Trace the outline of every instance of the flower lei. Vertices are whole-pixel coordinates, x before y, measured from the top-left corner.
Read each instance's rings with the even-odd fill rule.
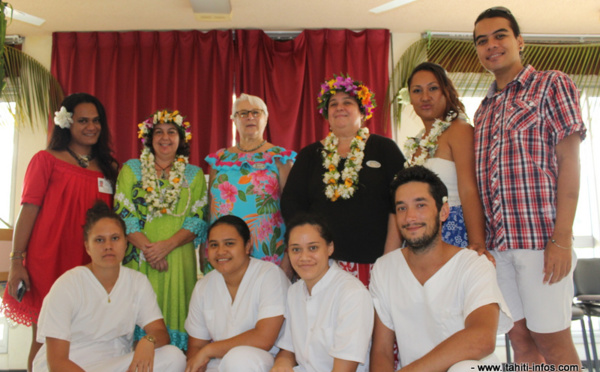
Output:
[[[344,169],[340,174],[338,167],[341,158],[338,152],[338,139],[331,131],[325,139],[324,148],[322,152],[323,162],[323,166],[327,170],[322,178],[325,185],[325,194],[333,203],[340,197],[347,199],[351,198],[358,187],[358,174],[362,167],[362,163],[364,156],[364,149],[369,131],[366,127],[360,129],[350,143],[350,150],[348,154]]]
[[[144,145],[150,138],[150,133],[156,124],[174,123],[179,131],[183,131],[185,142],[189,142],[191,138],[191,126],[189,122],[183,122],[184,117],[180,115],[178,110],[172,111],[172,112],[165,109],[158,111],[141,123],[138,124],[138,137]]]
[[[407,160],[404,165],[406,167],[417,165],[423,165],[427,159],[434,156],[438,146],[437,139],[451,124],[447,117],[445,121],[438,119],[435,120],[429,133],[426,137],[422,138],[425,132],[425,127],[418,133],[416,137],[408,137],[404,145],[404,154]],[[413,160],[413,156],[419,147],[421,150],[421,154]]]
[[[321,90],[317,98],[318,102],[319,113],[323,115],[327,120],[328,114],[328,110],[327,106],[330,98],[338,92],[344,92],[355,98],[359,101],[360,108],[364,109],[365,115],[366,115],[365,120],[369,119],[373,116],[374,108],[376,107],[376,103],[373,92],[369,90],[369,88],[360,81],[353,81],[352,77],[335,76],[321,85]]]
[[[174,211],[180,196],[181,187],[187,187],[187,181],[184,174],[185,168],[188,163],[188,158],[181,155],[177,156],[172,166],[169,177],[170,187],[161,188],[156,175],[154,154],[148,148],[144,148],[140,157],[142,176],[142,186],[146,193],[145,198],[148,210],[147,219],[148,222],[165,214],[177,217],[183,216],[188,209],[190,201],[191,193],[188,193],[188,198],[186,206],[181,214],[175,214]]]
[[[64,106],[61,106],[60,110],[55,112],[54,121],[55,125],[56,125],[63,129],[66,129],[71,128],[70,127],[73,122],[73,118],[72,120],[73,113],[69,112]]]

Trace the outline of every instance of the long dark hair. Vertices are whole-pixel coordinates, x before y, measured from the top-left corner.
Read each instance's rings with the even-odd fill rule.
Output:
[[[83,103],[90,103],[95,105],[98,113],[101,126],[100,134],[97,143],[93,145],[91,155],[97,159],[99,168],[107,179],[115,186],[118,173],[118,162],[112,155],[112,150],[110,147],[111,140],[105,110],[101,102],[95,97],[87,93],[74,93],[64,98],[61,107],[64,106],[68,112],[73,113],[76,106]],[[61,128],[55,124],[48,147],[48,149],[57,151],[66,150],[71,140],[71,133],[69,128]]]
[[[451,119],[452,120],[456,119],[461,113],[465,114],[465,108],[462,102],[459,100],[458,93],[451,80],[449,79],[445,70],[442,66],[431,62],[424,62],[415,67],[408,80],[408,85],[409,91],[412,80],[415,74],[420,71],[429,71],[434,75],[440,87],[442,92],[446,99],[446,109],[442,118],[439,119],[445,120],[448,115],[453,112]]]

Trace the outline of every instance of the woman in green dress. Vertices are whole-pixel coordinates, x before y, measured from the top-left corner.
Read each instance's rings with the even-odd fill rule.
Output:
[[[206,224],[203,220],[204,210],[207,203],[206,184],[203,171],[198,167],[188,163],[189,147],[188,142],[191,138],[190,123],[184,121],[178,111],[160,110],[138,125],[140,137],[144,146],[140,159],[131,159],[125,163],[118,177],[115,200],[115,210],[126,222],[129,245],[123,262],[125,266],[138,270],[147,275],[154,289],[168,329],[172,344],[187,350],[187,336],[184,326],[191,296],[197,277],[195,248],[206,236]],[[143,336],[142,329],[136,329],[136,340]]]

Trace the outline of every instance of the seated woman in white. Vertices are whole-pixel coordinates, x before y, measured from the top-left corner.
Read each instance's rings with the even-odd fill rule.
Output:
[[[276,358],[272,372],[343,372],[368,370],[368,354],[374,319],[374,311],[368,290],[358,279],[338,267],[334,262],[329,260],[334,248],[332,235],[322,218],[312,215],[298,215],[287,225],[286,238],[288,253],[292,266],[301,279],[289,288],[288,292],[284,332],[277,345],[281,349]]]
[[[69,270],[57,280],[44,300],[39,319],[37,341],[44,344],[34,359],[33,371],[153,371],[183,371],[185,367],[185,356],[179,349],[169,344],[169,336],[153,290],[146,276],[138,272],[121,266],[127,244],[124,222],[104,202],[98,201],[87,213],[84,229],[85,247],[92,260],[90,264]],[[134,330],[137,324],[148,333],[132,351]]]
[[[270,370],[277,350],[274,346],[280,332],[284,319],[286,293],[290,283],[282,270],[274,264],[249,257],[252,247],[249,229],[243,219],[228,214],[219,218],[209,227],[207,243],[208,260],[215,269],[209,273],[196,284],[192,295],[188,317],[185,323],[185,328],[189,335],[187,355],[188,359],[186,372],[209,371],[238,372],[265,372]]]

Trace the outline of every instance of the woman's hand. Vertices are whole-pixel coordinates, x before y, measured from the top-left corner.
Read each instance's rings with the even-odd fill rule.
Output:
[[[496,266],[495,258],[491,254],[485,247],[485,246],[481,244],[474,243],[468,245],[467,248],[475,251],[480,255],[485,255],[488,259],[489,261],[493,263],[494,266]]]
[[[152,243],[149,243],[145,245],[144,255],[147,261],[151,266],[158,265],[160,261],[164,260],[167,255],[175,248],[168,240],[163,240]]]
[[[153,370],[155,350],[155,344],[145,339],[141,339],[136,346],[134,354],[133,359],[127,371],[128,372],[152,372]]]
[[[207,366],[211,358],[207,354],[207,349],[208,345],[204,347],[192,357],[188,359],[186,367],[185,372],[202,372],[206,371]]]
[[[154,269],[159,271],[160,272],[164,272],[168,271],[168,263],[166,259],[162,259],[155,264],[150,264],[150,266]]]
[[[9,271],[8,279],[7,283],[9,292],[8,291],[9,295],[16,299],[18,286],[21,281],[24,281],[27,291],[31,290],[30,289],[30,283],[28,273],[26,269],[23,265],[22,260],[11,260],[11,265]]]

